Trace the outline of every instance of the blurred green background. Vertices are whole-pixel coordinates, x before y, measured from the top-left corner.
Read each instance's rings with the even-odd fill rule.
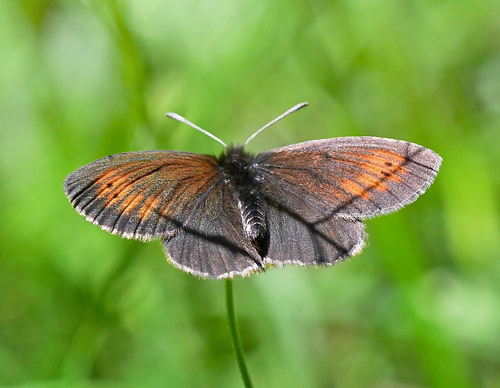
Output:
[[[500,387],[500,35],[500,3],[496,1],[409,1],[351,0],[337,1],[121,0],[0,1],[0,235],[0,386],[10,387],[242,387],[233,355],[225,312],[224,282],[197,279],[167,265],[160,242],[145,244],[109,235],[76,214],[65,197],[61,185],[67,173],[106,154],[135,150],[170,149],[219,154],[221,145],[193,130],[163,116],[168,111],[176,111],[228,142],[241,142],[255,130],[298,102],[308,101],[311,105],[281,122],[255,139],[250,148],[256,152],[305,140],[348,135],[386,136],[416,142],[440,152],[445,161],[434,185],[416,203],[395,214],[368,221],[369,245],[361,255],[334,268],[304,269],[290,267],[235,281],[235,302],[248,365],[256,387],[488,387]]]

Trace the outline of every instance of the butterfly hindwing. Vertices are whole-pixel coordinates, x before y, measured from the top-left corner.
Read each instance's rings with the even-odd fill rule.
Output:
[[[236,274],[243,276],[263,269],[262,260],[249,239],[245,236],[237,203],[234,193],[228,185],[219,184],[207,193],[206,197],[201,203],[195,214],[185,223],[183,228],[173,237],[164,239],[164,246],[167,253],[174,265],[188,272],[204,277],[226,278],[232,277]]]
[[[264,260],[266,264],[280,266],[287,264],[298,264],[302,266],[332,265],[337,261],[349,256],[353,256],[361,251],[365,242],[364,223],[358,220],[330,217],[314,222],[300,215],[303,211],[298,212],[276,204],[268,204],[268,224],[270,240],[267,254]]]

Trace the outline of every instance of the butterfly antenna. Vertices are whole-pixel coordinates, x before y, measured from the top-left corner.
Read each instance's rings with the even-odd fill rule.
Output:
[[[307,102],[303,102],[294,106],[267,124],[265,125],[254,133],[245,141],[244,145],[246,145],[254,138],[259,134],[269,127],[285,117],[295,112],[308,105],[308,103]]]
[[[203,129],[191,122],[186,119],[180,115],[179,114],[170,112],[166,114],[166,116],[173,119],[188,125],[193,128],[201,132],[215,140],[221,144],[225,147],[227,147],[226,143],[211,133],[206,130]]]

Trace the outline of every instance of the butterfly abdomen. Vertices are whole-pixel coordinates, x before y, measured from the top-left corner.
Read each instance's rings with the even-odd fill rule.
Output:
[[[220,166],[222,170],[227,184],[231,186],[236,197],[243,227],[245,234],[261,254],[265,254],[268,244],[268,235],[263,196],[260,189],[260,185],[255,176],[255,172],[253,166],[253,156],[244,152],[242,147],[229,147],[226,152],[221,155],[218,160]]]
[[[255,189],[251,189],[248,191],[240,191],[237,193],[238,197],[238,205],[240,212],[245,233],[251,241],[255,241],[264,238],[267,232],[267,227],[263,203],[261,196]]]

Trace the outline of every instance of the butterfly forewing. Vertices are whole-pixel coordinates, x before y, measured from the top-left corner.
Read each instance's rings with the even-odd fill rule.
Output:
[[[131,238],[147,240],[162,236],[177,229],[188,216],[199,195],[220,179],[215,158],[209,156],[169,151],[147,151],[126,153],[108,156],[82,167],[67,177],[64,184],[66,194],[77,211],[93,222],[109,232]]]
[[[334,216],[361,219],[392,212],[413,201],[426,190],[435,178],[442,159],[431,150],[413,143],[389,139],[366,137],[346,137],[306,142],[266,152],[257,156],[256,165],[259,177],[262,181],[265,196],[287,208],[294,209],[307,221],[315,222]]]

